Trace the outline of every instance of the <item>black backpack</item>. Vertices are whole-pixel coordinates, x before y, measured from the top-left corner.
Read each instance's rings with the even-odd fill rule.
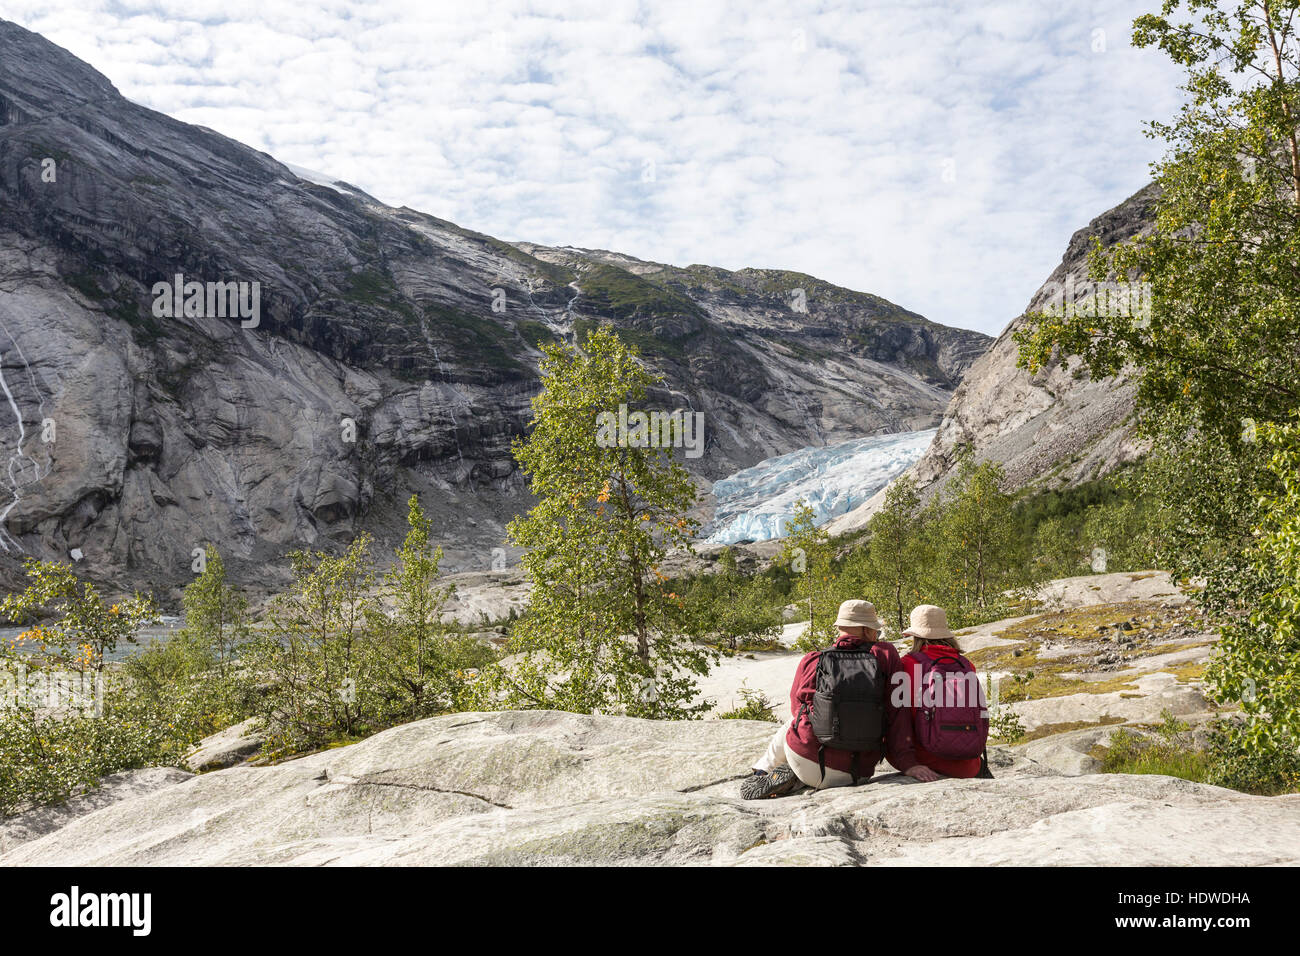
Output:
[[[858,765],[859,753],[866,751],[882,752],[886,726],[885,708],[886,692],[886,677],[876,656],[867,648],[832,648],[821,651],[818,662],[811,718],[812,729],[820,744],[818,758],[823,782],[825,778],[825,748],[830,747],[852,752],[851,775],[855,786],[860,775]]]

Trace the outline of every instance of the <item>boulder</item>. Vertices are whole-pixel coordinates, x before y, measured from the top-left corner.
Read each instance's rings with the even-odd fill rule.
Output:
[[[185,756],[185,765],[196,773],[229,767],[246,761],[260,751],[266,736],[256,729],[256,718],[250,718],[203,739],[196,747]]]
[[[1096,747],[1108,747],[1112,735],[1120,727],[1113,724],[1086,728],[1056,734],[1032,741],[1014,748],[1017,757],[1031,762],[1044,770],[1070,776],[1098,773],[1102,762],[1091,754]]]

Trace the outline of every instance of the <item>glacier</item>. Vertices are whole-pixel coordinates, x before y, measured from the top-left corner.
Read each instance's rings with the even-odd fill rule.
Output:
[[[712,489],[717,503],[707,542],[717,544],[733,544],[745,540],[758,541],[781,537],[792,518],[796,502],[802,497],[810,505],[818,526],[862,504],[922,456],[938,429],[855,438],[828,446],[808,447],[763,461],[716,482]]]

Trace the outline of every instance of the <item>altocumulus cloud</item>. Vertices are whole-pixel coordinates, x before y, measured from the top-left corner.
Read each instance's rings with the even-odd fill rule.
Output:
[[[1142,136],[1143,121],[1171,116],[1181,101],[1177,72],[1158,53],[1129,47],[1129,25],[1151,2],[1024,0],[791,4],[788,0],[600,2],[333,0],[150,0],[143,2],[0,0],[0,15],[43,34],[97,67],[133,100],[359,186],[386,202],[413,207],[504,238],[612,249],[663,262],[789,268],[876,293],[942,322],[995,332],[1016,314],[1057,261],[1069,233],[1143,184],[1159,146]]]

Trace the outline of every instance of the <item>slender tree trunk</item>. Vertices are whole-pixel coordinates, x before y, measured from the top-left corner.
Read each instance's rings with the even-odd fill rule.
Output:
[[[1271,48],[1274,59],[1277,83],[1282,95],[1282,107],[1287,129],[1287,137],[1292,175],[1293,201],[1300,207],[1300,144],[1297,140],[1296,122],[1287,98],[1287,91],[1282,56],[1282,52],[1273,22],[1271,0],[1263,0],[1262,4]]]
[[[632,584],[634,607],[634,625],[637,635],[637,653],[642,662],[649,665],[650,653],[646,620],[644,584],[642,577],[642,571],[634,543],[629,548],[629,557],[628,566]],[[636,522],[636,514],[628,493],[628,484],[624,475],[619,474],[619,483],[624,513],[633,531],[633,540],[635,540]]]
[[[637,648],[638,657],[645,663],[649,664],[650,656],[645,606],[644,584],[641,578],[639,563],[634,557],[630,566],[633,581],[634,593],[634,620],[638,643]]]
[[[896,549],[895,576],[895,583],[894,594],[896,615],[900,631],[903,629],[903,597],[905,570],[902,561],[901,551]],[[900,547],[896,541],[896,548]]]

